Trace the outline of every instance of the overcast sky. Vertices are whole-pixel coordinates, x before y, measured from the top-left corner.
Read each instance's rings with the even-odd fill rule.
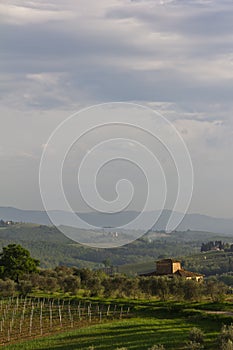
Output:
[[[189,211],[221,217],[233,217],[233,71],[233,0],[36,0],[2,0],[0,4],[0,93],[1,103],[0,110],[1,126],[0,159],[1,169],[0,206],[13,206],[24,209],[42,209],[38,181],[38,171],[41,154],[49,136],[56,126],[71,114],[86,106],[109,101],[130,101],[151,107],[160,112],[177,127],[187,144],[193,162],[195,179],[193,197]],[[108,184],[112,186],[112,178]]]

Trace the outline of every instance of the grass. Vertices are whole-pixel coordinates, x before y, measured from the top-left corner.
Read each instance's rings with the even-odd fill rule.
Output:
[[[129,350],[146,350],[156,344],[163,344],[166,349],[185,349],[185,344],[188,339],[189,330],[193,327],[197,327],[201,328],[205,335],[205,349],[217,349],[215,342],[222,325],[222,324],[231,323],[233,318],[222,315],[208,315],[199,309],[200,304],[177,303],[143,302],[135,302],[132,314],[132,318],[109,322],[102,324],[94,325],[72,331],[57,334],[52,336],[40,338],[3,347],[6,349],[13,350],[23,349],[28,350],[45,350],[49,349],[58,350],[77,350],[75,349],[89,350],[93,346],[95,350],[114,350],[118,348],[126,347]]]
[[[166,320],[162,321],[158,319],[147,319],[135,318],[130,320],[88,327],[72,332],[60,334],[52,337],[39,339],[33,341],[5,347],[5,349],[34,349],[32,350],[41,349],[67,350],[82,349],[89,349],[90,345],[97,349],[105,350],[116,349],[122,347],[126,347],[130,349],[140,350],[145,349],[157,343],[166,344],[166,347],[171,349],[175,347],[177,349],[184,339],[184,332],[188,333],[189,325],[183,322],[175,323],[180,320]]]

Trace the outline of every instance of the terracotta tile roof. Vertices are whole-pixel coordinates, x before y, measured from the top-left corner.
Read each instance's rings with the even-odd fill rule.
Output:
[[[178,275],[182,277],[201,277],[204,275],[197,273],[196,273],[182,269],[181,270],[177,270],[174,274],[174,275]]]
[[[177,270],[175,273],[165,274],[160,274],[156,272],[158,271],[153,271],[146,273],[139,274],[139,276],[149,277],[150,276],[164,276],[171,277],[175,276],[186,277],[186,278],[191,277],[202,277],[205,275],[197,273],[196,273],[182,269],[181,270]]]
[[[176,259],[169,258],[165,259],[158,260],[155,262],[161,263],[165,263],[169,262],[176,263],[180,263],[181,261]]]

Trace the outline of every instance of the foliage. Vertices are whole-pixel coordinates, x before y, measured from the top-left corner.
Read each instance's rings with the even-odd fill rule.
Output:
[[[188,350],[198,350],[203,349],[203,345],[197,342],[193,341],[189,341],[188,343],[187,341],[186,348]]]
[[[220,347],[220,350],[233,350],[233,343],[229,338],[228,340],[222,343]]]
[[[202,243],[201,250],[201,252],[205,252],[213,250],[223,250],[227,248],[225,247],[229,248],[229,244],[224,244],[221,240],[219,241],[210,241],[206,243]]]
[[[70,293],[74,295],[80,292],[84,295],[93,297],[132,298],[137,299],[143,297],[149,298],[153,297],[157,297],[162,301],[166,301],[170,299],[180,301],[184,300],[189,301],[198,301],[209,296],[213,302],[220,302],[224,300],[226,291],[226,286],[215,279],[205,281],[201,283],[194,280],[188,280],[179,277],[171,278],[155,276],[145,277],[128,277],[120,274],[109,276],[99,270],[81,269],[60,266],[54,269],[40,270],[37,273],[33,272],[20,275],[20,281],[18,289],[21,294],[25,295],[33,291],[41,291],[49,293],[59,292]]]
[[[228,272],[230,273],[223,274],[219,276],[218,275],[218,280],[228,286],[233,287],[233,276],[232,272]]]
[[[0,279],[0,294],[2,297],[6,297],[14,295],[16,289],[14,281],[8,279],[4,280]]]
[[[207,280],[205,286],[206,294],[210,296],[213,302],[221,302],[224,300],[227,289],[225,284],[222,282],[217,282],[219,281],[215,278],[211,278]]]
[[[31,281],[23,280],[21,280],[18,285],[18,290],[20,294],[20,295],[25,296],[32,292],[32,288],[33,288]]]
[[[3,252],[0,255],[0,272],[1,278],[9,278],[13,280],[18,283],[21,276],[25,273],[29,273],[36,272],[39,264],[38,260],[34,259],[30,256],[30,252],[21,246],[15,244],[11,244],[3,248]]]
[[[189,339],[190,341],[198,343],[203,344],[204,340],[204,335],[201,329],[196,327],[193,327],[189,332]]]
[[[223,326],[219,335],[218,339],[218,343],[220,350],[229,350],[233,349],[233,324],[229,325],[223,325]]]
[[[64,292],[69,292],[75,295],[80,287],[80,278],[76,276],[68,276],[60,280],[60,283]]]

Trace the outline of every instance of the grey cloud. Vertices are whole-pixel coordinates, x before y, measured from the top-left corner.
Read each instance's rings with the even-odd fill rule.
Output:
[[[32,183],[31,190],[30,205],[39,202],[34,190],[38,168],[37,162],[25,156],[31,153],[39,159],[41,151],[41,146],[58,123],[81,106],[114,100],[142,102],[160,110],[169,119],[179,126],[189,146],[197,174],[197,190],[194,203],[194,209],[198,208],[203,199],[202,191],[203,183],[210,177],[205,193],[205,198],[214,192],[216,187],[221,185],[220,173],[223,166],[231,177],[232,171],[230,157],[232,153],[232,108],[233,79],[230,61],[232,57],[232,1],[163,1],[164,5],[160,5],[160,1],[149,1],[106,0],[100,1],[53,0],[48,3],[44,1],[20,1],[21,6],[41,10],[38,18],[34,10],[30,21],[17,13],[17,8],[12,16],[2,17],[0,28],[1,74],[0,88],[1,108],[1,120],[6,128],[16,128],[11,139],[3,137],[6,169],[13,162],[9,152],[12,147],[20,150],[13,168],[15,173],[20,169],[20,184],[22,188]],[[4,192],[5,200],[16,180],[14,175],[10,170],[4,172],[2,186],[5,182],[9,184]],[[218,205],[220,212],[233,203],[225,188],[227,205],[222,202]],[[207,158],[211,174],[205,175]],[[214,127],[214,121],[221,121],[223,126]],[[6,4],[19,4],[19,1],[7,0]],[[233,188],[229,178],[226,182],[226,187]],[[28,178],[24,179],[22,165],[27,173]],[[22,197],[18,190],[17,196],[19,204]],[[215,211],[206,205],[206,212]],[[152,103],[161,101],[160,107]],[[5,115],[4,106],[9,109]],[[13,200],[14,193],[8,196]]]
[[[166,6],[162,5],[162,2],[149,2],[141,1],[139,6],[128,5],[109,9],[106,13],[106,18],[117,19],[123,19],[134,18],[152,26],[159,31],[163,31],[167,32],[170,31],[180,33],[183,35],[190,34],[198,34],[205,35],[220,34],[225,30],[229,35],[229,29],[232,29],[231,19],[232,3],[223,2],[216,1],[214,4],[210,2],[205,2],[205,6],[200,6],[197,1],[179,1],[175,2],[175,0]]]
[[[137,20],[143,19],[144,23],[148,25],[144,45],[142,40],[132,40],[132,31],[125,32],[125,36],[117,32],[117,27],[110,25],[109,32],[82,27],[82,22],[70,25],[73,30],[66,30],[64,23],[55,25],[50,23],[42,24],[28,24],[23,26],[3,25],[4,39],[1,43],[1,48],[5,58],[1,66],[4,71],[17,74],[21,73],[21,81],[25,81],[23,74],[62,71],[67,73],[67,79],[60,82],[64,88],[64,83],[69,81],[69,85],[65,85],[66,93],[61,85],[61,94],[75,95],[74,90],[82,88],[88,92],[93,101],[100,99],[141,100],[183,101],[182,99],[197,101],[204,95],[206,100],[228,100],[231,98],[232,82],[224,79],[212,81],[208,83],[200,81],[200,73],[192,73],[194,68],[192,64],[196,57],[201,58],[206,64],[211,55],[217,55],[229,52],[229,38],[224,39],[219,43],[209,40],[211,29],[199,33],[200,40],[187,42],[181,38],[177,41],[171,37],[164,45],[163,38],[147,41],[153,25],[162,33],[169,31],[174,33],[179,32],[185,37],[200,20],[207,29],[213,25],[210,20],[203,19],[203,16],[217,16],[222,23],[228,23],[225,18],[225,12],[218,13],[213,10],[203,14],[200,9],[192,14],[194,2],[185,2],[184,8],[180,5],[176,8],[175,15],[168,11],[152,14],[146,7],[140,12],[133,7],[122,6],[120,10],[115,9],[115,16],[120,11],[128,15],[135,16]],[[155,69],[147,68],[147,60],[163,62],[164,58],[168,61],[169,66]],[[61,99],[51,97],[51,106],[56,106],[56,100],[59,108]],[[139,70],[132,65],[137,62],[144,63],[145,69]],[[182,72],[182,60],[186,65],[190,63],[190,68]],[[45,106],[50,104],[46,98],[42,96],[40,106],[46,101]],[[105,19],[99,18],[100,27]],[[224,2],[217,9],[224,7]],[[179,65],[175,62],[180,59]],[[184,15],[186,10],[188,16]],[[107,10],[107,19],[109,14]]]

